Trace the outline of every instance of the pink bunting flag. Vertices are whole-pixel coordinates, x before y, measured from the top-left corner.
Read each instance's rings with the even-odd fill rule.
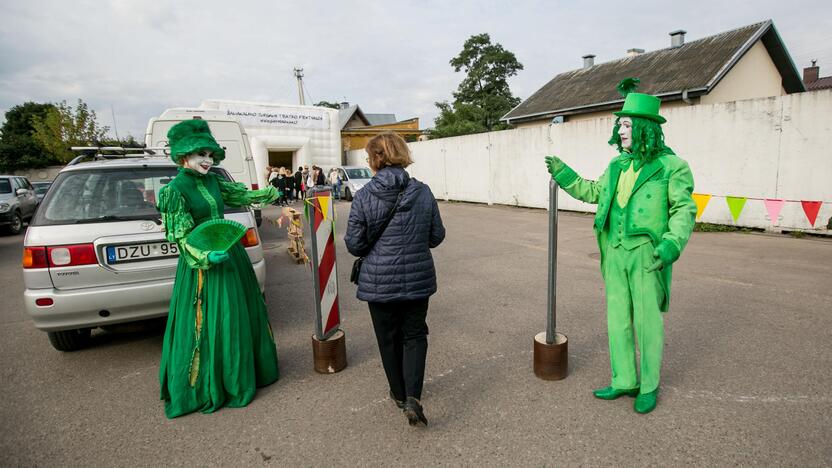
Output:
[[[772,224],[776,224],[779,219],[779,214],[783,207],[785,202],[783,199],[772,199],[766,198],[764,202],[769,218]]]
[[[811,226],[814,227],[815,222],[817,218],[818,213],[821,207],[822,203],[821,201],[810,201],[802,200],[801,203],[805,214]]]

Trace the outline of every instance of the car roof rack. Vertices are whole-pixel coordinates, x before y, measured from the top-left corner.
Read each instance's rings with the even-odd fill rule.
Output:
[[[103,160],[125,158],[138,158],[152,156],[168,157],[169,153],[169,147],[132,147],[110,146],[89,146],[85,147],[70,147],[71,151],[82,153],[70,161],[67,166],[75,165],[87,160]]]

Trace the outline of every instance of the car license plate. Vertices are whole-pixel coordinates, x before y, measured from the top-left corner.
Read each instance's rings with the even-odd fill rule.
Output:
[[[151,260],[174,257],[179,255],[178,244],[167,242],[157,242],[155,243],[149,243],[125,245],[109,246],[106,248],[107,260],[108,264],[113,264],[137,261]]]

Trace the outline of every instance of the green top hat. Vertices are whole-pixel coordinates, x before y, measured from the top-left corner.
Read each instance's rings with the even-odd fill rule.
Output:
[[[662,124],[666,122],[665,118],[659,115],[660,99],[651,95],[634,92],[639,82],[639,78],[626,78],[620,82],[616,89],[626,98],[622,110],[613,114],[620,117],[639,117],[649,119]]]
[[[183,121],[175,125],[168,131],[167,135],[171,152],[171,158],[175,163],[179,164],[182,157],[189,154],[204,150],[212,151],[212,158],[216,164],[225,159],[225,151],[215,140],[210,131],[208,124],[203,120],[197,119]]]

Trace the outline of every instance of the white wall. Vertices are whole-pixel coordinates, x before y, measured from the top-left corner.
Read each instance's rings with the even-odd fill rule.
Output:
[[[832,201],[832,89],[775,97],[668,109],[661,111],[668,121],[664,126],[667,144],[680,156],[688,161],[693,171],[697,193],[765,198]],[[437,198],[453,200],[544,208],[548,206],[548,176],[543,161],[545,155],[556,154],[587,179],[598,178],[616,152],[606,142],[610,136],[614,118],[610,117],[428,141],[409,143],[415,162],[408,170],[412,175],[430,185]],[[812,230],[799,203],[786,202],[773,228]],[[748,200],[738,222],[738,226],[772,228],[762,200]],[[724,198],[713,197],[700,221],[724,224],[734,224]],[[561,191],[559,209],[594,212],[595,207],[575,200]],[[832,214],[832,204],[823,203],[814,230],[829,233],[825,227]],[[349,152],[350,164],[364,165],[364,150]]]

